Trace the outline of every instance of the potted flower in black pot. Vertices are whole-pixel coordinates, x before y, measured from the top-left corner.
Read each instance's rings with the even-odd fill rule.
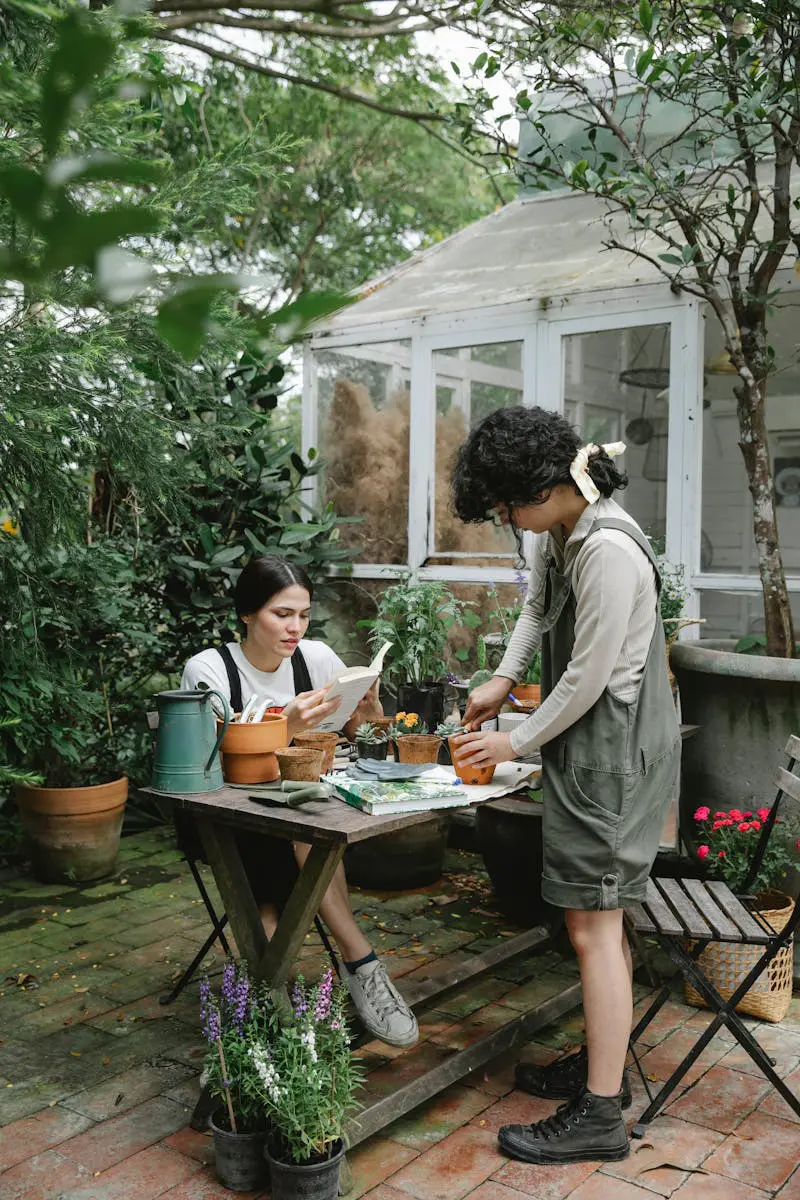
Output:
[[[445,659],[450,631],[457,625],[471,624],[475,614],[468,612],[469,604],[456,598],[445,583],[434,581],[419,582],[409,573],[379,595],[377,617],[360,623],[370,629],[369,640],[377,649],[385,640],[393,643],[383,670],[383,681],[397,696],[398,710],[415,713],[430,729],[443,721],[447,668]]]
[[[219,996],[213,992],[207,979],[200,985],[201,1027],[208,1043],[205,1059],[205,1072],[210,1093],[220,1101],[219,1106],[212,1114],[210,1124],[214,1142],[216,1172],[221,1185],[235,1191],[248,1191],[266,1183],[267,1171],[264,1156],[267,1134],[267,1120],[264,1105],[258,1093],[259,1081],[251,1048],[265,1034],[272,1009],[268,997],[257,992],[252,985],[245,968],[229,960],[224,967]]]
[[[386,731],[379,728],[371,722],[362,722],[355,731],[355,741],[359,758],[365,758],[377,760],[386,760],[389,743]]]
[[[291,1009],[272,1008],[268,1030],[251,1044],[249,1052],[256,1074],[255,1097],[262,1103],[271,1124],[266,1154],[270,1172],[272,1200],[337,1200],[340,1168],[345,1149],[344,1136],[347,1117],[356,1110],[355,1091],[361,1084],[360,1068],[352,1058],[344,1008],[347,989],[335,982],[330,968],[316,985],[306,985],[300,977],[293,988]]]

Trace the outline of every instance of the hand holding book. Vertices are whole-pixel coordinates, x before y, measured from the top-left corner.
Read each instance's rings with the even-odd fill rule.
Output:
[[[340,697],[340,703],[334,712],[315,726],[316,730],[321,732],[338,731],[346,724],[371,687],[375,684],[381,673],[385,656],[392,644],[387,641],[381,647],[372,662],[367,666],[347,668],[332,680],[325,690],[328,702]]]

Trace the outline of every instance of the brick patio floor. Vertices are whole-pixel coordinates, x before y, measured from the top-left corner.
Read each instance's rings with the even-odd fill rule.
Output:
[[[212,1200],[232,1196],[214,1180],[211,1139],[188,1128],[202,1058],[196,982],[171,1008],[157,1002],[208,932],[207,918],[191,877],[165,830],[124,838],[118,875],[97,885],[50,887],[11,871],[0,877],[0,1200]],[[542,1168],[510,1162],[496,1150],[496,1131],[503,1122],[536,1119],[554,1107],[512,1090],[513,1062],[498,1060],[359,1147],[349,1156],[354,1182],[350,1200],[525,1200],[642,1200],[654,1194],[689,1200],[800,1200],[800,1124],[725,1033],[714,1039],[672,1104],[625,1163]],[[382,896],[354,893],[359,920],[396,975],[421,977],[511,935],[513,928],[495,912],[478,856],[453,851],[442,883],[425,891]],[[503,969],[421,1018],[422,1045],[402,1054],[374,1042],[358,1051],[367,1064],[369,1095],[384,1094],[432,1062],[541,999],[575,972],[574,964],[551,951]],[[650,1028],[641,1050],[648,1076],[662,1080],[708,1020],[707,1014],[684,1006],[677,995]],[[786,1020],[777,1027],[751,1022],[781,1071],[800,1089],[800,1000],[796,997]],[[581,1019],[575,1013],[544,1029],[522,1054],[541,1063],[581,1041]],[[310,937],[303,952],[303,970],[310,975],[321,966],[321,949]],[[636,1080],[632,1115],[643,1109],[643,1089]],[[642,1005],[647,990],[639,985],[636,998]]]

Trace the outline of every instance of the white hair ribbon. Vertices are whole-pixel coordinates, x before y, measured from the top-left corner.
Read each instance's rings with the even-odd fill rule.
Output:
[[[611,458],[617,457],[625,452],[626,447],[624,442],[615,442],[600,446],[590,443],[581,447],[570,465],[570,475],[581,493],[590,505],[596,503],[600,497],[600,492],[588,472],[588,465],[590,457],[603,451]]]

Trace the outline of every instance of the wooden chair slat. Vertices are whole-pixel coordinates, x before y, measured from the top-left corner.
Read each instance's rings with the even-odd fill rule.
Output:
[[[655,926],[642,905],[638,901],[628,905],[625,910],[626,915],[630,923],[637,932],[648,934],[652,934],[657,931]]]
[[[698,879],[685,878],[681,881],[684,889],[691,897],[699,910],[710,924],[717,938],[727,941],[741,942],[742,934],[738,927],[723,913],[709,893],[703,882]]]
[[[800,759],[800,737],[792,735],[789,739],[786,746],[785,753],[788,758],[797,760]]]
[[[792,798],[796,802],[800,803],[800,779],[783,767],[779,767],[776,772],[774,779],[775,786],[782,790],[786,795]]]
[[[764,929],[760,926],[731,892],[727,884],[719,881],[708,881],[707,886],[716,901],[728,916],[740,929],[746,941],[758,944],[767,944],[769,938]]]
[[[676,936],[683,936],[685,932],[684,928],[667,904],[652,879],[648,879],[645,905],[660,932]]]
[[[656,885],[675,910],[691,936],[702,939],[711,939],[712,931],[678,881],[670,878],[660,878],[655,881]]]

